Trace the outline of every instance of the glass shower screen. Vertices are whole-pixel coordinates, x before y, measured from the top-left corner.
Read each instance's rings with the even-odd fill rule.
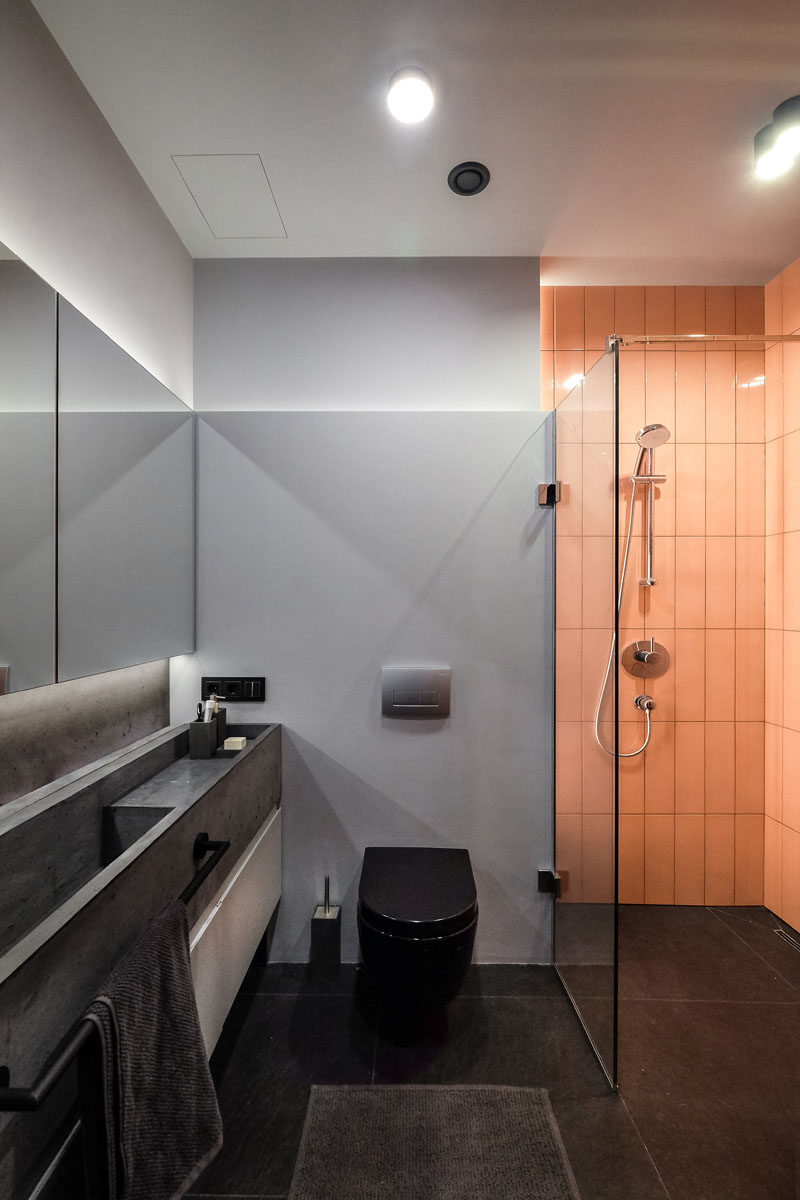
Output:
[[[556,574],[555,865],[561,879],[561,896],[554,905],[554,963],[612,1086],[616,1084],[617,1036],[617,830],[618,824],[617,615],[618,475],[618,425],[617,348],[603,356],[555,409],[556,476],[562,483],[562,498],[556,507]]]

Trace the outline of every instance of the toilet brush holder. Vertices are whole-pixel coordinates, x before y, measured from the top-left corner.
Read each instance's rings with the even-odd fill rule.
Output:
[[[341,906],[330,906],[329,891],[329,877],[325,877],[324,903],[315,908],[311,923],[311,942],[309,962],[310,973],[320,977],[328,977],[336,975],[340,967],[341,955]]]

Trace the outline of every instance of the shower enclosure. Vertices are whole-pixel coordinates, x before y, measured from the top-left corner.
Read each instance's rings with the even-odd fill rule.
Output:
[[[800,335],[751,333],[643,334],[609,338],[606,351],[555,409],[556,464],[563,499],[556,509],[556,749],[555,868],[561,878],[561,896],[554,906],[554,964],[612,1085],[617,1082],[618,904],[707,906],[766,905],[781,916],[770,833],[780,826],[773,796],[781,733],[800,749],[800,707],[780,680],[787,644],[793,652],[799,620],[783,579],[784,555],[800,554],[800,491],[787,465],[800,435],[800,404],[792,408],[800,369]],[[736,310],[736,327],[758,329],[758,313]]]

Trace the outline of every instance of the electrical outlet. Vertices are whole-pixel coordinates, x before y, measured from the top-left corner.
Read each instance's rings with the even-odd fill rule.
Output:
[[[201,684],[201,699],[208,699],[212,693],[216,695],[227,703],[246,702],[263,702],[266,698],[266,677],[216,676],[214,677],[202,677]]]

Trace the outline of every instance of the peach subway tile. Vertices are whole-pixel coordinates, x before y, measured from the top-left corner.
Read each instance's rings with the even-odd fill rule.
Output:
[[[554,288],[550,286],[541,286],[540,291],[540,350],[554,350]]]
[[[629,349],[620,352],[619,385],[619,414],[620,436],[622,443],[634,442],[635,436],[645,423],[645,351]]]
[[[782,273],[782,332],[786,334],[796,333],[800,328],[800,260],[794,260]]]
[[[783,725],[783,647],[784,635],[782,630],[767,629],[765,635],[765,720],[775,725]]]
[[[572,715],[573,720],[580,711],[582,721],[594,721],[598,700],[602,686],[613,633],[609,630],[585,628],[580,635],[582,647],[582,693],[579,706]],[[601,715],[604,722],[612,720],[613,704],[612,688],[609,683],[605,697],[605,705]],[[622,692],[623,682],[620,678],[620,689]]]
[[[765,728],[764,777],[764,799],[765,813],[771,818],[780,822],[783,818],[783,751],[784,731],[782,727],[766,723]]]
[[[615,333],[624,334],[642,335],[645,331],[645,287],[633,286],[620,286],[615,288]]]
[[[785,631],[783,637],[783,709],[782,724],[786,727],[800,731],[800,632],[792,631]]]
[[[705,792],[707,813],[732,813],[735,808],[735,728],[733,722],[710,721],[706,725],[706,756],[705,763],[706,769]]]
[[[656,534],[662,536],[676,536],[676,445],[671,442],[660,447],[656,459],[656,473],[666,475],[666,482],[655,486],[655,510],[654,517]]]
[[[665,351],[650,348],[645,351],[645,417],[647,424],[660,423],[665,425],[673,436],[675,429],[675,406],[676,402],[675,355],[674,350]],[[655,455],[657,467],[660,459],[660,452]]]
[[[614,456],[612,444],[585,443],[583,449],[583,535],[603,536],[614,528],[614,508],[616,496],[616,477],[614,471]]]
[[[678,814],[675,819],[675,905],[703,905],[705,897],[705,822],[703,814]]]
[[[584,539],[578,537],[565,536],[557,538],[556,551],[556,627],[560,629],[572,628],[577,630],[583,625],[582,608],[583,553]]]
[[[675,723],[674,737],[675,741],[675,808],[678,813],[703,814],[705,809],[705,723],[698,721],[687,722],[679,721]]]
[[[765,351],[765,438],[768,442],[783,434],[783,384],[782,377],[783,345],[779,343],[772,346],[767,347]]]
[[[557,445],[556,462],[557,477],[562,481],[562,500],[556,507],[556,536],[581,536],[583,532],[583,448],[579,445],[565,443]]]
[[[765,672],[764,667],[765,637],[763,629],[737,629],[735,654],[736,670],[736,720],[741,721],[763,721],[764,711],[764,684]]]
[[[639,636],[644,636],[644,626],[649,599],[648,594],[649,589],[641,588],[639,581],[644,572],[644,556],[641,536],[632,538],[629,551],[620,611],[620,624],[626,627],[639,629]],[[621,538],[619,544],[619,560],[621,573],[626,538]]]
[[[701,536],[706,534],[706,518],[705,514],[706,494],[706,446],[702,444],[678,444],[675,449],[675,514],[675,531],[678,536]],[[734,533],[733,529],[726,532]]]
[[[767,817],[765,819],[764,840],[764,905],[775,913],[780,913],[783,907],[782,896],[782,887],[783,853],[782,848],[784,827],[778,822]]]
[[[786,435],[782,440],[784,454],[783,469],[783,526],[784,532],[800,530],[800,431]]]
[[[566,629],[556,631],[556,721],[574,721],[578,719],[581,709],[581,668],[582,634],[581,630]]]
[[[796,930],[800,931],[800,833],[784,826],[782,841],[782,906],[781,917]]]
[[[735,839],[734,815],[710,813],[705,817],[705,847],[706,879],[705,900],[707,905],[729,905],[734,903]]]
[[[705,480],[706,502],[706,534],[710,536],[717,535],[721,536],[734,535],[736,531],[736,447],[732,444],[722,444],[708,443],[706,447],[706,469]]]
[[[582,897],[582,827],[583,819],[581,815],[556,813],[556,869],[562,878],[562,900],[580,901]]]
[[[784,502],[783,489],[784,467],[784,439],[780,438],[774,441],[766,443],[765,450],[765,533],[769,535],[783,532],[784,524]]]
[[[554,381],[554,360],[553,351],[543,349],[540,353],[540,410],[551,411],[555,406]]]
[[[736,366],[736,442],[763,442],[765,438],[765,369],[764,350],[737,349],[735,358]]]
[[[708,629],[706,633],[706,690],[705,717],[707,721],[732,721],[735,716],[735,632],[731,630]]]
[[[762,535],[758,537],[736,537],[736,625],[740,628],[754,628],[763,629],[765,620],[765,562],[766,540]]]
[[[585,312],[584,323],[586,348],[590,350],[605,350],[605,338],[614,333],[614,287],[593,286],[585,288]]]
[[[772,534],[765,538],[765,620],[766,628],[779,629],[783,627],[783,578],[784,534]]]
[[[643,716],[635,706],[635,699],[642,691],[642,678],[631,675],[620,666],[619,675],[619,698],[620,720],[633,723],[641,730],[645,727]],[[620,627],[619,634],[619,644],[622,649],[643,636],[640,630]],[[652,631],[657,640],[656,631]]]
[[[555,362],[554,371],[554,390],[555,402],[557,406],[566,400],[582,380],[584,372],[584,354],[582,350],[566,350],[556,349],[554,357]],[[581,404],[580,400],[576,399],[567,403]]]
[[[583,444],[583,412],[582,407],[571,399],[561,402],[556,409],[555,417],[557,456],[559,455],[561,446],[568,444]]]
[[[675,722],[663,722],[658,726],[653,728],[650,743],[645,753],[645,813],[673,813],[675,808]]]
[[[644,816],[636,814],[620,815],[619,870],[619,898],[621,903],[632,904],[640,904],[644,902]]]
[[[736,446],[736,531],[738,536],[753,536],[762,535],[765,530],[765,454],[764,445],[747,443]]]
[[[710,349],[706,356],[706,440],[713,443],[722,443],[736,441],[736,385],[735,352],[731,350],[722,351]]]
[[[677,443],[703,443],[705,439],[705,356],[687,350],[682,345],[676,352],[675,427],[673,433]]]
[[[645,814],[645,904],[674,904],[675,850],[674,846],[675,828],[675,819],[673,814]]]
[[[676,334],[700,334],[705,333],[705,288],[701,286],[679,286],[675,288]]]
[[[800,430],[800,343],[784,343],[783,349],[783,434]]]
[[[737,721],[735,729],[735,809],[737,813],[764,814],[764,802],[765,727],[763,721]]]
[[[638,589],[646,594],[648,623],[653,626],[670,627],[675,626],[676,580],[676,538],[655,536],[654,540],[653,557],[653,568],[658,582],[655,587]]]
[[[782,770],[781,774],[782,806],[780,818],[783,824],[800,833],[800,732],[788,728],[783,730],[782,745]]]
[[[706,626],[710,628],[733,628],[736,622],[736,539],[732,537],[708,537],[706,541],[705,562]]]
[[[675,676],[676,708],[676,721],[703,721],[705,717],[705,664],[706,654],[705,647],[706,635],[705,630],[683,629],[675,629],[675,650],[671,666]]]
[[[706,623],[705,612],[706,539],[701,537],[686,537],[680,536],[675,539],[675,625],[684,628],[697,628],[704,627]]]
[[[660,335],[675,333],[675,288],[671,286],[646,286],[645,291],[645,333],[652,335]]]
[[[609,814],[613,812],[614,804],[614,758],[599,746],[596,740],[593,722],[582,722],[582,779],[583,813],[602,813]]]
[[[800,630],[800,530],[783,535],[783,588],[782,622],[784,628],[794,631]]]
[[[765,318],[765,327],[764,332],[768,335],[782,334],[783,330],[783,316],[782,312],[783,296],[783,276],[780,274],[766,284],[764,291]]]
[[[652,713],[653,723],[659,726],[665,722],[674,722],[676,696],[674,671],[670,668],[666,673],[656,678],[646,680],[638,679],[639,691],[647,691],[657,703]],[[671,628],[667,629],[649,625],[647,632],[648,637],[653,635],[655,642],[664,645],[670,657],[670,663],[674,662],[675,650],[675,631]],[[649,684],[647,688],[642,687],[644,683]]]
[[[606,630],[612,628],[614,620],[614,591],[615,585],[613,552],[614,540],[611,536],[599,537],[592,536],[583,538],[583,570],[582,607],[584,628],[600,628]]]
[[[735,287],[723,286],[712,286],[706,288],[706,332],[712,334],[735,333]]]
[[[554,290],[554,346],[557,351],[583,351],[585,343],[584,328],[584,287],[566,286],[556,286]]]
[[[753,333],[758,334],[764,332],[765,309],[764,287],[759,285],[752,286],[736,286],[735,291],[735,333]]]
[[[644,755],[640,754],[630,758],[621,757],[619,761],[619,777],[620,813],[644,813]],[[641,727],[637,722],[620,721],[619,736],[619,747],[621,751],[636,748],[641,742],[642,734]]]
[[[555,726],[556,790],[556,808],[559,813],[582,813],[582,728],[580,723],[575,721],[557,721]]]
[[[614,899],[614,875],[613,870],[614,848],[614,824],[613,817],[609,815],[585,815],[583,819],[582,861],[583,875],[582,886],[583,902],[588,903],[609,903]]]
[[[754,905],[759,906],[763,903],[764,887],[764,816],[753,814],[736,814],[735,822],[734,903],[738,905]]]

